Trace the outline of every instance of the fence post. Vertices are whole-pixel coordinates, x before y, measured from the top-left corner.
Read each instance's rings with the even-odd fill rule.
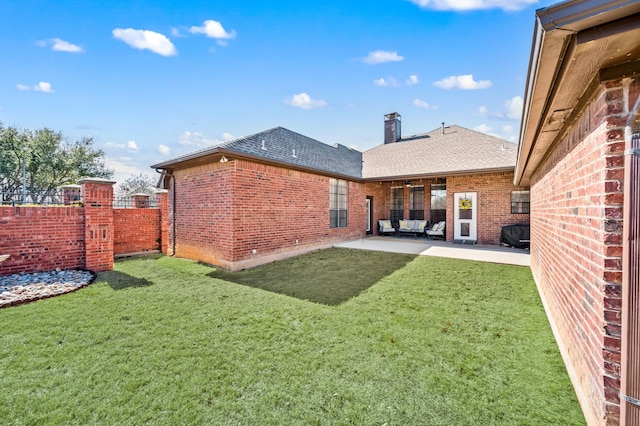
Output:
[[[130,195],[131,199],[132,208],[148,208],[149,206],[149,202],[150,194],[138,193]]]
[[[81,201],[81,186],[79,185],[69,184],[71,185],[64,185],[59,187],[63,192],[63,205],[70,205]]]
[[[97,178],[83,178],[78,182],[81,186],[84,203],[85,225],[85,268],[94,272],[113,270],[114,254],[113,196],[113,181]]]
[[[154,191],[157,198],[157,206],[160,210],[160,231],[161,237],[160,248],[162,253],[166,255],[168,250],[168,190],[164,189],[158,189]]]

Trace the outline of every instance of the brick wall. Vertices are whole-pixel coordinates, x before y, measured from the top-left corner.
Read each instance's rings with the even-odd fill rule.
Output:
[[[161,250],[161,209],[141,208],[133,208],[129,209],[114,209],[113,214],[114,240],[113,247],[115,255],[157,250]]]
[[[112,269],[114,254],[118,254],[163,249],[166,254],[167,216],[167,193],[157,194],[159,209],[113,209],[113,182],[97,179],[86,179],[81,181],[84,207],[67,207],[38,206],[22,207],[0,206],[0,254],[10,254],[9,258],[0,264],[0,276],[23,272],[27,273],[57,269],[71,269],[84,268],[97,272]]]
[[[57,268],[66,269],[83,268],[85,264],[84,243],[84,209],[80,207],[20,207],[0,206],[0,254],[11,254],[10,258],[4,262],[0,263],[0,275],[6,275],[23,272],[49,271]]]
[[[453,240],[453,193],[458,192],[478,192],[478,243],[498,245],[502,226],[519,223],[529,224],[529,214],[511,214],[511,191],[529,189],[514,187],[513,182],[514,172],[504,172],[448,177],[446,181],[447,187],[447,225],[446,230],[447,240]],[[373,207],[374,225],[374,234],[378,234],[378,220],[389,219],[390,211],[390,192],[392,187],[402,186],[404,190],[404,217],[409,218],[410,187],[404,186],[404,181],[395,181],[393,182],[370,182],[365,185],[366,194],[374,197]],[[421,179],[412,181],[412,185],[424,186],[425,209],[425,218],[430,219],[431,184],[443,183],[444,180]]]
[[[545,303],[573,382],[587,418],[593,424],[618,424],[619,417],[621,298],[622,230],[624,126],[629,108],[636,101],[639,92],[637,82],[629,86],[628,79],[604,83],[557,145],[552,149],[533,176],[531,184],[532,213],[531,218],[531,268]]]
[[[329,223],[329,177],[246,161],[235,160],[227,163],[213,163],[175,172],[176,204],[176,255],[207,262],[233,270],[241,269],[326,246],[336,242],[363,237],[365,233],[365,197],[362,184],[349,182],[349,193],[348,227],[331,229]],[[169,221],[174,220],[170,210]]]
[[[528,214],[511,214],[511,191],[520,190],[525,190],[529,188],[518,188],[513,185],[514,172],[504,172],[500,173],[490,173],[460,176],[447,177],[447,224],[446,228],[447,240],[454,240],[454,205],[453,193],[477,192],[477,242],[481,244],[499,245],[502,226],[514,224],[529,224],[530,219]]]

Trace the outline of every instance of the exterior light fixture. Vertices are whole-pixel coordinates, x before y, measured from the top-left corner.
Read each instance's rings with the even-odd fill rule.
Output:
[[[405,186],[407,187],[411,187],[411,181],[407,180],[405,182]]]
[[[225,163],[229,161],[225,156],[222,156],[219,161],[222,163]]]

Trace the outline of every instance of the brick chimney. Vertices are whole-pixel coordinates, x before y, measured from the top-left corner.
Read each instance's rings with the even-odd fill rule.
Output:
[[[384,144],[394,143],[399,141],[401,138],[401,116],[396,112],[388,114],[385,114],[384,131]]]

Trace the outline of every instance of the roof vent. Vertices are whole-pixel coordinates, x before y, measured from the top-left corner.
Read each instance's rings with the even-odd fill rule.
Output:
[[[297,158],[296,154],[296,150],[294,149],[292,149],[292,156],[293,158]]]
[[[267,150],[265,142],[265,140],[262,140],[262,144],[261,149],[266,151]]]

